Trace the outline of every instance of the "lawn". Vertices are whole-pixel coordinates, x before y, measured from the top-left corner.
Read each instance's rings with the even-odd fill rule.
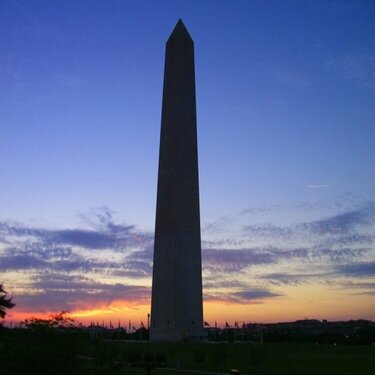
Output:
[[[240,370],[241,374],[272,375],[375,375],[375,345],[347,345],[281,344],[266,343],[262,344],[240,343],[192,343],[166,344],[93,340],[88,335],[77,332],[55,332],[48,330],[44,332],[31,332],[27,330],[3,330],[0,334],[0,374],[45,375],[49,374],[58,375],[123,375],[127,374],[146,375],[146,370],[141,367],[146,358],[164,364],[169,368],[216,372],[229,374],[229,369],[234,368]],[[152,370],[151,375],[183,375],[183,372],[169,371],[162,368]]]
[[[272,375],[316,375],[333,374],[344,375],[366,375],[375,374],[375,346],[323,345],[301,344],[250,344],[234,343],[208,344],[155,344],[150,346],[150,351],[154,353],[167,353],[168,359],[168,367],[183,368],[219,372],[228,372],[232,368],[238,369],[242,373]],[[169,373],[157,370],[154,375],[165,375]]]

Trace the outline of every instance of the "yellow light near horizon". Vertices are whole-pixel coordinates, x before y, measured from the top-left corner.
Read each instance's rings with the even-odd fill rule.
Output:
[[[226,321],[232,325],[235,321],[240,322],[248,322],[265,323],[285,321],[293,321],[306,318],[316,319],[339,320],[359,319],[360,318],[374,320],[375,301],[364,294],[358,294],[358,290],[346,288],[330,287],[322,283],[317,282],[313,284],[299,285],[291,285],[280,287],[284,296],[267,298],[261,301],[256,300],[245,304],[221,301],[204,301],[204,320],[209,322],[212,327],[216,321],[219,326],[224,326]],[[117,300],[108,305],[99,302],[94,305],[83,308],[72,309],[69,314],[83,324],[88,324],[92,321],[106,322],[129,321],[135,322],[138,327],[141,321],[146,324],[148,312],[150,314],[150,302],[146,300],[139,301]],[[7,312],[7,321],[21,321],[30,317],[47,318],[49,313],[43,312],[21,310],[19,305]],[[51,313],[58,313],[58,310]]]
[[[138,305],[130,304],[126,301],[116,301],[116,303],[111,304],[111,305],[99,308],[81,310],[72,312],[71,316],[81,322],[86,323],[90,322],[90,320],[109,321],[109,320],[116,321],[145,321],[150,309],[150,305]]]

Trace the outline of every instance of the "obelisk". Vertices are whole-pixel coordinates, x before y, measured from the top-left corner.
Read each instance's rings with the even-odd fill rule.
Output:
[[[166,44],[159,161],[154,252],[150,340],[155,341],[199,340],[204,337],[203,322],[200,221],[198,170],[194,55],[194,42],[180,18]]]

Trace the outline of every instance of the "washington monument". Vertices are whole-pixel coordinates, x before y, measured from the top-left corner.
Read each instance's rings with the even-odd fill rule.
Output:
[[[154,341],[167,341],[198,340],[204,337],[203,323],[200,220],[198,170],[194,54],[194,42],[180,19],[176,25],[166,44],[164,80],[161,127],[157,197],[154,251],[150,339]]]

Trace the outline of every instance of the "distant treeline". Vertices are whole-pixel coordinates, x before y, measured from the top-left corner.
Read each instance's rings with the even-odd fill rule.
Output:
[[[230,327],[227,323],[226,328],[211,327],[206,329],[208,333],[208,339],[211,341],[242,341],[278,343],[286,342],[295,343],[334,344],[350,344],[371,345],[375,343],[375,323],[367,320],[355,320],[330,322],[326,320],[321,321],[313,319],[306,319],[293,322],[289,322],[266,324],[248,324],[244,323],[240,327],[237,323],[234,327]]]

